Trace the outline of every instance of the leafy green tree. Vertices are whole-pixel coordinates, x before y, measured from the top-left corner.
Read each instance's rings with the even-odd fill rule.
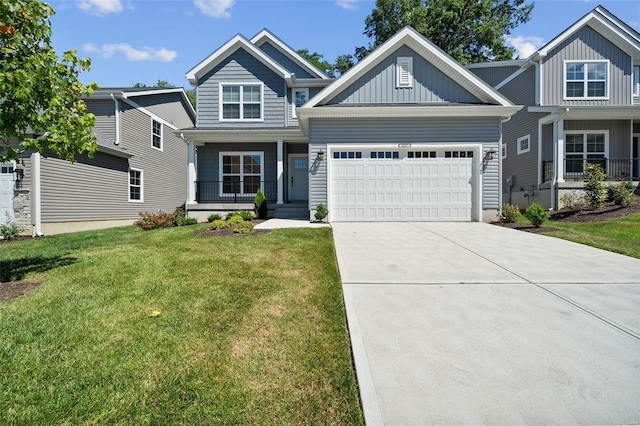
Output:
[[[369,54],[372,49],[371,45],[369,48],[363,47],[356,47],[354,54],[347,54],[339,55],[336,59],[334,66],[335,71],[340,75],[344,74],[346,72],[356,63],[361,60]]]
[[[322,55],[316,52],[310,53],[308,49],[301,49],[296,52],[308,61],[321,71],[325,73],[328,77],[335,78],[334,66],[330,63],[324,60]]]
[[[35,0],[3,0],[0,4],[0,163],[18,159],[20,154],[27,151],[43,152],[48,151],[60,157],[73,161],[76,153],[86,152],[92,156],[97,147],[92,129],[95,121],[94,115],[87,112],[83,97],[92,93],[98,88],[94,82],[86,86],[77,80],[80,73],[90,69],[90,58],[80,59],[74,49],[65,51],[60,59],[51,44],[52,29],[50,19],[56,12],[46,3]],[[10,146],[11,140],[18,142]]]
[[[513,58],[514,48],[506,45],[505,37],[517,26],[528,21],[534,4],[525,4],[525,0],[376,0],[376,7],[365,20],[365,34],[373,39],[373,48],[383,43],[405,26],[411,26],[462,64],[485,61],[509,60]]]

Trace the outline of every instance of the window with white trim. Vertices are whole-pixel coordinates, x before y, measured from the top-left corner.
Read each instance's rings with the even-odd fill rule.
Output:
[[[565,73],[564,98],[569,100],[574,99],[608,99],[608,93],[609,61],[588,61],[584,62],[568,61],[564,61]]]
[[[530,151],[530,135],[526,135],[517,139],[517,152],[518,154],[522,154]]]
[[[220,152],[220,162],[221,166],[220,170],[221,194],[225,195],[240,194],[256,194],[263,181],[264,173],[263,167],[264,161],[264,156],[263,152]]]
[[[129,201],[139,202],[143,202],[143,172],[142,170],[130,168],[129,171]]]
[[[636,96],[640,96],[640,65],[635,65],[633,69],[633,94]]]
[[[606,157],[608,153],[608,131],[567,131],[565,134],[565,149],[566,173],[583,173],[585,163],[591,163],[600,164],[606,171]]]
[[[253,84],[238,84],[220,83],[220,121],[263,121],[263,83]]]
[[[397,87],[400,88],[411,88],[413,85],[413,57],[397,57],[396,73]]]
[[[152,147],[153,147],[159,150],[163,150],[163,127],[161,122],[152,119]]]
[[[292,117],[295,118],[297,117],[296,112],[296,108],[301,106],[309,100],[309,89],[305,88],[306,89],[297,89],[293,88],[292,91]]]
[[[507,157],[507,145],[506,143],[502,143],[501,148],[501,157],[502,159],[506,159]]]

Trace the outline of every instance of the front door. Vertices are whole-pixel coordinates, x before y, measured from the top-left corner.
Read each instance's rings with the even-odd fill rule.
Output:
[[[309,177],[308,154],[291,154],[289,157],[289,192],[288,190],[289,197],[289,201],[308,201],[308,181]]]

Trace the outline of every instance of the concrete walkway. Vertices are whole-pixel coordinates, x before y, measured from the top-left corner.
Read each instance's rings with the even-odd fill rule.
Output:
[[[336,223],[333,228],[358,379],[367,425],[482,424],[640,424],[640,260],[556,239],[479,223]]]

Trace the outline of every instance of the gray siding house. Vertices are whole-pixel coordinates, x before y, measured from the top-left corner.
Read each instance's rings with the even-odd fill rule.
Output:
[[[23,165],[11,165],[23,169],[23,179],[16,181],[16,173],[12,177],[10,202],[11,218],[24,229],[32,229],[34,234],[48,234],[131,224],[142,211],[172,211],[187,201],[187,172],[184,166],[187,160],[187,144],[172,132],[180,127],[192,126],[195,122],[195,111],[189,102],[184,89],[166,89],[102,88],[85,100],[89,111],[96,115],[94,130],[97,135],[98,149],[93,158],[79,154],[74,163],[46,154],[24,154]]]
[[[583,168],[585,163],[599,163],[605,169],[609,182],[640,180],[640,34],[599,5],[529,57],[518,61],[500,62],[468,65],[470,70],[485,80],[511,101],[526,106],[503,125],[502,163],[504,200],[525,207],[533,201],[551,208],[562,208],[562,194],[580,190],[583,186]]]
[[[319,203],[328,207],[330,221],[479,221],[495,219],[501,200],[501,173],[498,152],[502,139],[502,124],[520,109],[478,77],[463,67],[413,29],[405,28],[338,79],[329,79],[266,29],[250,40],[238,34],[187,73],[187,78],[197,88],[197,126],[175,131],[189,143],[189,193],[187,206],[190,216],[203,216],[212,211],[252,207],[253,198],[259,187],[265,192],[276,217],[296,215],[311,219]]]

